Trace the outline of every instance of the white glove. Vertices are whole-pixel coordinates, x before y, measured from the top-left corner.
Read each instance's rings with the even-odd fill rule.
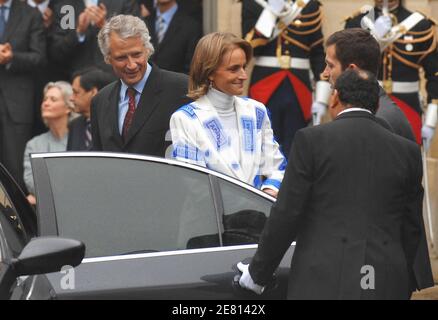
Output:
[[[315,101],[314,101],[312,105],[311,110],[313,117],[313,125],[319,125],[321,122],[322,117],[324,116],[327,110],[327,108],[325,104]]]
[[[278,17],[280,14],[283,10],[285,6],[285,4],[284,0],[268,0],[269,7],[270,7],[274,14],[276,14]]]
[[[261,295],[265,289],[265,288],[266,287],[255,284],[250,274],[248,269],[249,265],[248,264],[244,264],[240,261],[237,265],[238,269],[242,272],[242,274],[239,280],[239,285],[243,288],[252,291],[257,294]]]
[[[372,31],[377,37],[381,39],[391,30],[392,26],[392,22],[390,17],[382,15],[375,21],[374,26]]]
[[[424,124],[421,131],[423,143],[423,146],[426,152],[429,148],[433,137],[434,136],[435,128],[425,125]]]

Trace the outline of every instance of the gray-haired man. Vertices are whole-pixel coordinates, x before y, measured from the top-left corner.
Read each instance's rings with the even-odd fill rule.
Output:
[[[149,32],[144,22],[135,16],[119,15],[110,19],[100,31],[98,37],[99,46],[107,63],[111,65],[115,74],[120,80],[113,83],[101,90],[92,101],[91,116],[93,150],[103,151],[137,153],[158,156],[165,156],[166,148],[170,145],[170,141],[165,141],[166,134],[169,129],[169,122],[171,114],[178,108],[188,102],[187,94],[188,79],[186,75],[163,70],[148,61],[154,50],[150,42]]]

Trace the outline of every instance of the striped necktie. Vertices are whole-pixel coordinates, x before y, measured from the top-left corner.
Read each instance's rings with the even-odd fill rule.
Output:
[[[156,34],[158,42],[159,43],[161,43],[164,37],[165,33],[166,26],[164,18],[162,16],[158,16],[157,18],[158,22],[158,26]]]
[[[6,27],[6,14],[7,7],[3,5],[1,6],[0,7],[0,44],[2,41],[2,39],[4,35]]]
[[[90,150],[92,145],[92,141],[91,126],[91,121],[89,120],[86,121],[85,139],[85,145],[87,150]]]

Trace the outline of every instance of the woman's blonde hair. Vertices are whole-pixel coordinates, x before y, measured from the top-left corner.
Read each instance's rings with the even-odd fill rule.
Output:
[[[210,82],[209,78],[220,65],[225,54],[231,50],[237,48],[241,48],[245,53],[247,61],[248,62],[253,58],[253,50],[250,44],[244,40],[231,33],[214,32],[206,35],[199,41],[196,47],[191,64],[189,79],[189,91],[187,96],[195,100],[198,99],[206,94],[210,86]]]

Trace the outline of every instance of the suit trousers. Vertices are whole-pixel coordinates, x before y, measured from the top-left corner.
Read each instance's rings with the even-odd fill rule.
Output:
[[[23,159],[25,146],[32,136],[32,123],[15,123],[11,118],[9,114],[3,94],[0,89],[0,161],[11,174],[23,190],[25,190],[23,176]]]

